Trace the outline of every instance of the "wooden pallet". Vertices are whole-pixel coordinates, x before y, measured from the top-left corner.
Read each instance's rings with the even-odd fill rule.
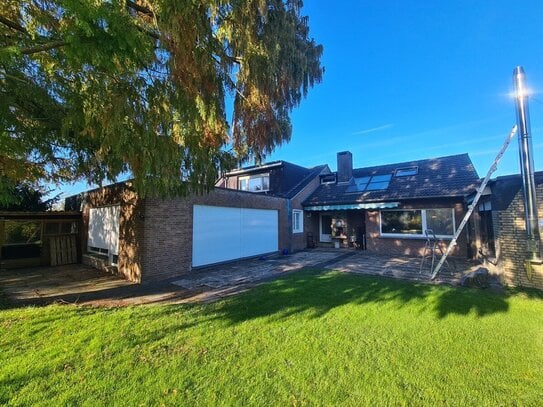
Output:
[[[77,254],[76,235],[63,235],[61,236],[55,236],[50,238],[50,246],[51,266],[55,266],[69,264],[77,263]]]

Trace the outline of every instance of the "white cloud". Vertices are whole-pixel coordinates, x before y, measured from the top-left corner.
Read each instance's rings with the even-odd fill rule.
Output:
[[[386,124],[384,125],[372,128],[365,129],[361,130],[351,133],[353,135],[362,135],[371,133],[384,130],[390,128],[394,126],[394,124]]]

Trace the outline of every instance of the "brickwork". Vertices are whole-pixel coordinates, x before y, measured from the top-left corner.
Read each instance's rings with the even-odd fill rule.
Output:
[[[407,238],[383,237],[380,233],[380,218],[379,211],[375,210],[373,211],[367,211],[366,223],[367,243],[367,250],[376,253],[385,253],[394,255],[415,256],[422,256],[425,244],[425,238]],[[422,209],[445,208],[455,208],[455,223],[457,227],[464,217],[465,211],[463,203],[457,202],[434,200],[430,203],[426,201],[413,202],[409,204],[402,205],[399,209]],[[451,256],[467,258],[467,234],[465,230],[460,236],[457,244],[453,250]],[[444,239],[441,245],[444,252],[450,241],[451,240]]]
[[[131,187],[129,183],[119,183],[107,187],[94,190],[88,192],[85,197],[85,203],[82,209],[82,249],[84,254],[87,250],[89,215],[90,208],[114,205],[120,204],[120,218],[119,247],[117,272],[129,281],[138,282],[142,282],[142,271],[141,246],[144,239],[144,233],[142,217],[143,211],[142,201],[138,197]]]
[[[145,199],[144,232],[145,239],[142,252],[144,276],[144,280],[157,280],[190,273],[192,261],[192,255],[193,205],[207,205],[239,208],[244,207],[262,209],[274,209],[278,211],[279,221],[279,249],[288,247],[289,231],[290,224],[287,222],[286,199],[220,188],[216,188],[208,194],[202,195],[193,195],[185,198],[165,199]]]
[[[532,264],[532,278],[530,279],[525,269],[526,250],[527,246],[523,193],[522,188],[516,195],[509,205],[505,210],[493,210],[493,216],[497,263],[496,271],[500,273],[503,283],[514,286],[532,287],[543,289],[543,265]],[[538,214],[540,220],[543,219],[543,185],[539,184],[536,193],[537,194]]]

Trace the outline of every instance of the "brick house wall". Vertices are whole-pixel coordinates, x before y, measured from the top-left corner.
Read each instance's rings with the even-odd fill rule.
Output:
[[[380,210],[345,210],[343,211],[330,211],[322,212],[334,218],[341,218],[346,220],[345,225],[349,237],[356,236],[357,229],[365,226],[366,236],[366,250],[377,253],[411,256],[422,256],[425,244],[425,238],[409,238],[383,237],[380,233]],[[463,201],[447,199],[435,199],[430,201],[426,200],[416,200],[400,205],[397,209],[423,209],[446,208],[455,208],[455,224],[457,228],[464,216],[466,211]],[[319,246],[332,246],[334,243],[325,243],[319,242],[319,224],[320,220],[318,212],[313,212],[306,228],[315,235]],[[463,231],[451,255],[466,258],[468,253],[467,232]],[[442,243],[442,249],[445,250],[450,240],[444,239]],[[347,241],[342,243],[346,245]]]
[[[367,245],[367,250],[382,253],[388,253],[396,255],[413,256],[422,256],[425,244],[425,238],[406,238],[386,237],[380,236],[380,217],[378,209],[373,211],[367,211],[366,223]],[[397,209],[425,209],[448,208],[454,208],[456,228],[461,223],[466,211],[463,203],[449,200],[435,200],[430,202],[426,201],[415,201],[402,205]],[[457,244],[451,253],[451,256],[466,258],[468,251],[467,233],[465,229],[458,239]],[[444,252],[450,241],[449,239],[442,239],[441,246]]]
[[[543,289],[543,265],[532,264],[532,277],[530,280],[525,270],[525,263],[527,243],[525,221],[524,199],[522,188],[521,188],[505,210],[493,210],[493,221],[497,263],[496,265],[489,265],[491,270],[498,273],[504,284],[514,286],[531,287]],[[536,190],[539,221],[543,220],[543,184],[539,184]]]
[[[192,257],[193,205],[205,205],[241,208],[273,209],[278,211],[278,222],[279,250],[288,246],[289,226],[286,209],[286,199],[246,192],[219,188],[215,188],[207,195],[192,195],[185,198],[165,199],[151,198],[145,200],[144,231],[144,242],[142,250],[143,267],[145,280],[157,280],[182,275],[191,272]]]
[[[142,281],[142,264],[141,251],[144,240],[143,216],[144,208],[142,200],[137,195],[129,183],[119,183],[110,186],[89,191],[85,195],[85,203],[82,208],[82,252],[87,253],[89,217],[90,208],[100,207],[114,205],[120,205],[120,216],[119,247],[117,271],[120,275],[130,281],[138,283]]]

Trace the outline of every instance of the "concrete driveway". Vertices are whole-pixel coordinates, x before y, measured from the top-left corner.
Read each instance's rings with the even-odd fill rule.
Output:
[[[323,269],[333,269],[344,272],[404,279],[418,282],[456,284],[463,274],[477,268],[477,264],[457,260],[452,270],[446,270],[433,281],[429,280],[429,270],[419,274],[420,258],[376,255],[365,251],[318,248],[299,252],[285,256],[273,255],[194,270],[189,274],[163,281],[146,282],[142,284],[133,284],[116,276],[81,265],[76,265],[0,271],[0,289],[16,304],[44,304],[56,302],[97,306],[120,306],[155,303],[176,303],[209,302],[239,293],[264,282],[277,278],[287,273],[306,268]]]

